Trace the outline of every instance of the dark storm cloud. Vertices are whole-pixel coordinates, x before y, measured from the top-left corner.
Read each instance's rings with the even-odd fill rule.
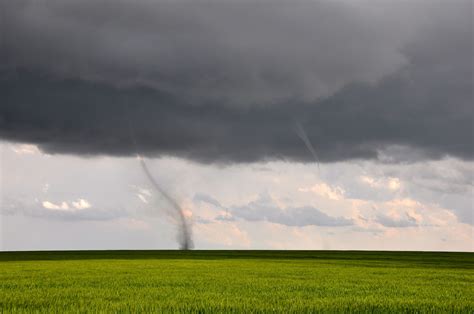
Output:
[[[473,159],[472,126],[474,122],[472,106],[472,17],[470,1],[437,2],[425,1],[409,4],[352,5],[343,1],[267,5],[245,2],[212,3],[100,1],[40,2],[23,1],[7,4],[2,23],[8,26],[2,35],[1,56],[3,60],[0,81],[0,136],[6,140],[37,143],[44,151],[52,153],[131,155],[136,153],[128,125],[133,124],[140,152],[147,156],[174,155],[204,162],[247,162],[269,159],[284,159],[309,161],[313,159],[294,131],[293,120],[300,122],[323,162],[360,158],[376,158],[394,146],[408,147],[419,152],[416,158],[438,158],[449,155],[466,159]],[[383,17],[389,8],[393,14],[388,18]]]
[[[410,37],[411,28],[397,26],[398,21],[387,19],[381,24],[380,17],[389,6],[384,5],[376,10],[329,1],[310,2],[306,1],[261,3],[248,1],[216,1],[84,0],[63,1],[59,0],[3,2],[5,31],[3,38],[7,64],[44,70],[65,76],[105,82],[117,86],[144,85],[177,94],[195,104],[213,100],[239,106],[246,106],[264,102],[271,103],[292,98],[312,99],[331,93],[352,80],[372,82],[393,71],[407,60],[397,48]],[[410,25],[415,22],[411,18],[405,22]]]

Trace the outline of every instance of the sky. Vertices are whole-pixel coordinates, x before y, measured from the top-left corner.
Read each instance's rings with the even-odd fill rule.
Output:
[[[258,1],[236,0],[217,1],[87,0],[0,0],[0,250],[129,249],[175,249],[183,246],[184,227],[195,249],[290,249],[474,251],[473,186],[474,177],[473,44],[473,3],[469,0],[416,0],[412,1],[366,0]]]

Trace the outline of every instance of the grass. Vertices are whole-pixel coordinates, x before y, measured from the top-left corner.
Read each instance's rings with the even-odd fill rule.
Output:
[[[325,312],[412,312],[443,312],[474,313],[474,253],[317,251],[74,251],[64,252],[0,252],[0,312],[153,312],[280,312],[284,313]]]

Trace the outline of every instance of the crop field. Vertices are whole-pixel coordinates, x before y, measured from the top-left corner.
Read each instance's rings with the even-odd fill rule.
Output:
[[[0,312],[152,312],[280,312],[284,313],[329,312],[442,312],[474,313],[474,253],[394,252],[330,251],[69,251],[65,252],[0,252]]]

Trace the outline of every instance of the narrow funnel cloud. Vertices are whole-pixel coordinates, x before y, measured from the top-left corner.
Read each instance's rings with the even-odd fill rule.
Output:
[[[176,201],[163,189],[160,186],[156,181],[149,170],[144,159],[138,156],[139,161],[142,168],[145,174],[152,185],[157,192],[165,198],[167,202],[171,205],[173,210],[172,212],[173,218],[177,220],[178,226],[178,238],[180,245],[180,249],[184,250],[188,250],[193,248],[193,242],[191,236],[191,229],[184,214],[182,209]]]
[[[319,175],[320,175],[320,166],[319,159],[316,152],[305,131],[302,125],[297,121],[294,122],[295,125],[295,129],[296,133],[304,143],[307,148],[317,163]],[[323,236],[321,236],[322,246],[323,250],[328,250],[330,249],[329,244],[328,244]]]
[[[320,171],[319,159],[317,155],[316,151],[310,141],[304,129],[301,124],[297,121],[295,121],[295,127],[296,133],[298,136],[304,143],[307,148],[314,158],[318,166],[318,171]]]

